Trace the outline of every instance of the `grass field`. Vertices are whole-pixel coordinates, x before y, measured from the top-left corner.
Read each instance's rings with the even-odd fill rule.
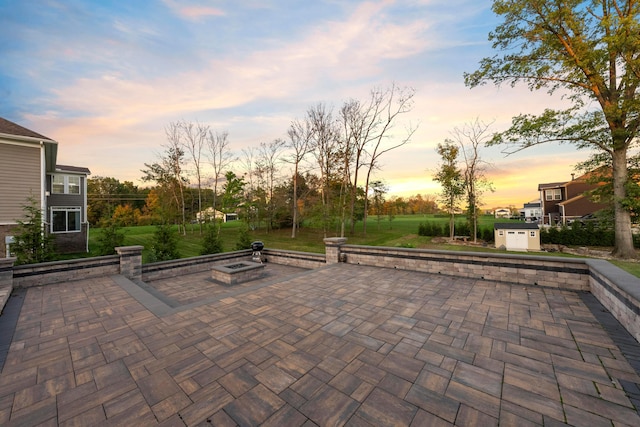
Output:
[[[367,235],[363,236],[362,223],[357,224],[355,236],[346,235],[348,243],[362,245],[469,251],[498,251],[490,245],[486,247],[452,244],[432,243],[431,238],[417,235],[420,223],[428,221],[448,222],[448,217],[428,215],[399,215],[392,221],[385,220],[378,222],[376,217],[368,218]],[[266,248],[324,253],[323,232],[319,229],[303,227],[295,239],[291,239],[291,229],[284,229],[267,232],[262,229],[248,232],[252,241],[259,240],[264,242]],[[155,226],[124,227],[125,237],[124,245],[144,245],[143,262],[149,262]],[[178,249],[181,257],[190,257],[199,255],[202,244],[202,238],[197,224],[189,224],[185,235],[180,235]],[[239,238],[241,228],[245,226],[241,220],[222,224],[221,231],[221,238],[225,252],[234,250]],[[617,265],[640,278],[640,263],[613,261]],[[87,256],[96,256],[96,239],[102,230],[93,228],[90,232],[89,244],[90,252]],[[480,220],[480,227],[492,228],[495,221],[494,216],[483,216]],[[339,235],[339,230],[331,230],[326,237],[334,237]],[[543,255],[566,256],[571,255],[556,253],[552,254],[544,252]],[[461,223],[465,219],[461,217],[455,220]]]

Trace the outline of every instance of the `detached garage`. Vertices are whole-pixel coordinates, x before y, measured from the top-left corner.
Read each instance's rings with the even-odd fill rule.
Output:
[[[494,235],[496,248],[505,248],[512,251],[540,251],[540,232],[537,224],[531,223],[494,223]]]

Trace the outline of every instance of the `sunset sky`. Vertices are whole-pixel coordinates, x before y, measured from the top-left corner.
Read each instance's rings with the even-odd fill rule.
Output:
[[[524,87],[492,86],[470,89],[464,86],[463,73],[476,70],[480,59],[494,54],[486,36],[499,22],[490,10],[491,0],[338,1],[260,0],[227,1],[183,0],[90,1],[86,0],[0,0],[0,116],[59,141],[58,163],[88,167],[94,176],[110,176],[140,184],[144,163],[154,163],[166,140],[164,129],[169,123],[183,120],[208,124],[215,131],[227,131],[233,152],[284,137],[291,120],[303,117],[309,108],[321,101],[336,110],[350,98],[365,100],[373,87],[388,88],[392,83],[416,89],[414,109],[399,121],[393,135],[402,138],[406,126],[419,126],[410,143],[381,157],[382,169],[375,178],[385,180],[393,195],[436,194],[440,188],[431,180],[440,160],[434,149],[457,128],[478,119],[497,131],[508,127],[511,117],[562,105],[560,97],[530,92]],[[575,164],[589,155],[569,145],[543,145],[505,157],[501,147],[483,148],[480,155],[489,165],[487,176],[497,191],[483,195],[486,208],[522,204],[537,197],[537,183],[570,180]]]

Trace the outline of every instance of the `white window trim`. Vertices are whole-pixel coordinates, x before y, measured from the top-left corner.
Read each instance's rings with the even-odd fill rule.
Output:
[[[56,206],[51,208],[50,215],[50,230],[52,234],[69,233],[80,233],[82,230],[82,208],[78,206],[68,207],[63,206],[63,207]],[[54,212],[59,212],[63,211],[67,213],[67,215],[65,218],[65,230],[54,231]],[[78,224],[79,228],[76,230],[68,230],[68,212],[77,212],[80,214]]]
[[[78,195],[82,194],[81,185],[82,187],[82,177],[77,175],[57,174],[53,174],[51,182],[51,190],[52,194],[61,194],[74,195]],[[63,179],[63,183],[64,187],[63,192],[55,191],[54,182],[57,177]],[[77,188],[78,192],[74,193],[70,192],[70,188],[72,188],[72,184],[70,184],[70,178],[74,178],[78,180],[77,184]]]
[[[561,189],[557,188],[559,189],[551,189],[545,190],[545,200],[548,201],[553,201],[562,200],[562,194]]]

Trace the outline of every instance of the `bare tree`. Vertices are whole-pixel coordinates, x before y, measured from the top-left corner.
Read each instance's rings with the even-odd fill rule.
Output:
[[[194,172],[196,176],[198,195],[198,212],[202,212],[202,169],[201,164],[202,152],[205,145],[209,129],[209,125],[203,125],[197,122],[196,123],[186,122],[185,120],[178,122],[177,126],[182,135],[181,141],[188,152],[194,167]],[[199,220],[200,228],[200,234],[202,234],[202,222]]]
[[[492,123],[486,124],[476,118],[474,121],[464,124],[462,128],[455,127],[452,133],[453,138],[460,148],[460,152],[465,166],[463,173],[468,206],[467,207],[468,217],[472,230],[474,243],[477,243],[478,213],[478,205],[480,202],[480,198],[486,189],[493,191],[491,183],[486,178],[486,167],[488,164],[481,159],[479,149],[491,140],[492,136],[489,132]]]
[[[260,223],[260,215],[259,211],[255,205],[256,187],[256,179],[255,175],[256,167],[256,156],[257,156],[255,147],[249,147],[242,150],[242,155],[240,158],[240,163],[245,171],[245,175],[248,179],[248,182],[245,182],[244,192],[245,191],[244,195],[247,205],[247,221],[250,226],[255,227],[259,227]],[[252,220],[255,220],[255,224],[251,225]]]
[[[406,136],[399,140],[391,140],[390,133],[394,126],[397,119],[400,115],[412,110],[415,90],[411,88],[399,88],[394,84],[385,91],[376,90],[372,91],[372,95],[368,110],[368,128],[366,132],[366,142],[369,156],[369,160],[365,183],[365,196],[363,226],[363,232],[366,236],[366,227],[368,203],[368,192],[372,171],[378,167],[380,158],[384,154],[409,142],[416,128],[410,126],[406,130]]]
[[[176,122],[172,122],[165,129],[167,140],[167,151],[168,155],[166,159],[168,167],[177,185],[177,190],[176,197],[180,196],[181,222],[183,235],[186,235],[186,210],[184,192],[184,187],[186,180],[183,175],[184,157],[184,152],[180,125]]]
[[[349,189],[350,227],[350,233],[354,235],[356,222],[355,209],[357,196],[359,177],[359,170],[365,164],[367,155],[366,148],[367,143],[370,142],[370,133],[374,129],[373,124],[377,116],[377,107],[379,106],[376,101],[375,91],[372,91],[370,99],[368,103],[364,104],[357,100],[350,100],[344,103],[340,111],[340,121],[342,129],[342,153],[344,160],[344,186],[350,185]],[[343,214],[343,228],[344,226],[344,212]]]
[[[206,142],[208,149],[208,157],[213,169],[213,210],[218,209],[217,204],[218,183],[223,176],[225,170],[234,160],[233,154],[230,151],[229,147],[228,132],[226,131],[219,133],[208,130]]]
[[[298,183],[301,163],[305,157],[313,148],[311,141],[311,129],[309,121],[301,121],[296,119],[291,124],[287,132],[289,139],[287,146],[294,152],[289,161],[294,164],[293,179],[293,187],[292,218],[293,220],[291,238],[296,238],[298,223]]]
[[[258,158],[256,162],[257,170],[259,174],[262,178],[265,186],[266,196],[267,231],[271,230],[274,217],[274,190],[276,181],[278,177],[278,167],[280,163],[282,152],[285,147],[285,141],[281,139],[276,139],[269,143],[261,143],[258,149]]]
[[[337,136],[336,125],[332,117],[332,112],[324,104],[320,103],[307,111],[307,120],[309,121],[312,132],[312,139],[314,148],[314,152],[320,171],[321,184],[320,188],[322,207],[322,221],[324,237],[327,237],[327,231],[331,219],[330,212],[330,208],[332,200],[331,193],[331,181],[336,168],[337,142]]]

